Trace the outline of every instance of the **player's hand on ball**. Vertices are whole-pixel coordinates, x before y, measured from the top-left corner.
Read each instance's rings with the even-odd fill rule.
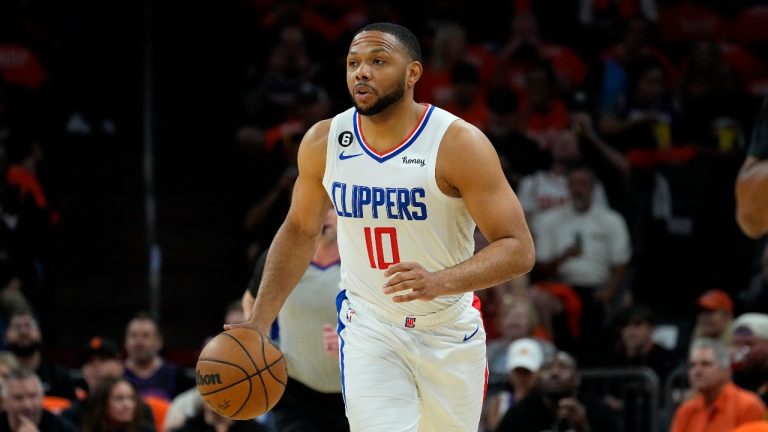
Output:
[[[443,294],[444,284],[437,274],[428,271],[419,264],[414,262],[402,262],[391,266],[384,272],[384,276],[391,278],[384,285],[383,290],[385,294],[397,294],[391,299],[395,302],[406,302],[416,300],[420,300],[429,301]]]
[[[261,324],[255,319],[250,319],[240,323],[225,323],[223,327],[225,331],[230,330],[236,328],[248,328],[253,329],[257,331],[262,335],[269,335],[270,333],[269,329],[270,325],[265,326]]]

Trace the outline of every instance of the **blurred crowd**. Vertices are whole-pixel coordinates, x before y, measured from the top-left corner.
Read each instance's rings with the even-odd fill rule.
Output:
[[[420,38],[425,55],[424,73],[416,87],[416,100],[444,108],[482,129],[498,151],[502,166],[525,211],[537,248],[537,263],[530,275],[480,292],[488,337],[489,389],[482,425],[484,430],[536,430],[538,418],[554,430],[693,430],[711,401],[730,397],[744,406],[728,427],[765,417],[768,379],[768,241],[749,241],[739,232],[734,219],[733,183],[748,143],[756,110],[768,89],[768,7],[757,1],[685,0],[543,0],[426,2],[249,0],[240,5],[249,56],[239,60],[237,113],[230,141],[239,158],[235,169],[249,186],[242,232],[248,243],[242,265],[247,274],[268,246],[288,207],[300,138],[312,124],[351,106],[344,81],[344,59],[351,35],[366,22],[391,21],[406,25]],[[62,136],[111,136],[122,133],[115,102],[89,87],[91,77],[109,83],[110,75],[96,72],[111,63],[98,43],[90,42],[77,68],[58,61],[49,17],[35,8],[36,2],[11,2],[0,8],[0,312],[4,339],[1,431],[27,421],[53,428],[63,418],[89,431],[162,429],[160,421],[201,431],[220,420],[187,395],[190,405],[165,414],[174,399],[193,386],[186,371],[161,359],[162,333],[150,316],[138,315],[126,325],[124,350],[106,338],[83,339],[81,371],[60,369],[44,360],[39,322],[53,306],[46,299],[52,244],[63,218],[56,209],[56,170],[45,170],[45,156],[58,153],[52,142]],[[584,395],[594,371],[619,371],[647,367],[661,400],[647,400],[647,389],[624,388]],[[30,385],[37,396],[34,407],[14,407],[13,389]],[[121,393],[126,417],[111,400]],[[250,424],[254,429],[274,427],[267,420]],[[104,421],[131,425],[126,429],[111,429]],[[477,233],[477,248],[486,241]],[[171,412],[189,413],[172,419]]]

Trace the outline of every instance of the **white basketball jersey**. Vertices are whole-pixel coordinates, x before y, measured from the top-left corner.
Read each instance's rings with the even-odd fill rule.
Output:
[[[430,272],[453,266],[469,258],[474,252],[474,223],[462,199],[445,195],[437,186],[435,168],[439,146],[446,130],[457,117],[431,105],[426,105],[424,113],[417,126],[401,144],[384,154],[379,154],[366,144],[360,117],[354,108],[337,115],[330,125],[323,183],[338,214],[338,241],[341,258],[341,285],[352,302],[360,300],[393,313],[420,316],[440,311],[458,301],[463,295],[443,296],[428,302],[420,301],[396,303],[382,291],[387,278],[382,275],[385,269],[397,262],[417,262]]]

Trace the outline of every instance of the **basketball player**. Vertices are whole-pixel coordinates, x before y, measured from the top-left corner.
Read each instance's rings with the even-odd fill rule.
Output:
[[[325,325],[336,323],[337,319],[334,300],[339,291],[340,281],[340,265],[337,241],[337,216],[334,210],[329,210],[321,234],[320,239],[309,266],[278,314],[279,340],[280,348],[287,360],[288,380],[284,394],[272,411],[274,415],[280,432],[345,432],[349,430],[341,394],[340,374],[337,358],[326,353],[323,329]],[[255,272],[243,296],[242,303],[246,317],[251,312],[263,273],[263,259],[266,252],[260,259]]]
[[[736,187],[737,221],[743,232],[749,237],[756,238],[768,233],[768,96],[763,101],[762,106],[755,123],[751,139],[748,155],[741,168],[737,178]]]
[[[474,126],[434,106],[414,102],[413,89],[422,73],[420,46],[414,34],[400,25],[380,23],[366,26],[354,36],[346,58],[347,85],[355,106],[331,119],[316,123],[303,138],[299,152],[299,169],[290,210],[272,244],[254,307],[245,325],[265,333],[308,265],[328,209],[334,208],[338,216],[338,241],[341,260],[341,291],[337,297],[342,389],[351,430],[368,432],[425,431],[477,431],[486,381],[485,334],[474,291],[494,286],[531,270],[535,256],[533,242],[518,200],[505,178],[497,155],[488,139]],[[473,255],[473,232],[476,225],[491,244]]]

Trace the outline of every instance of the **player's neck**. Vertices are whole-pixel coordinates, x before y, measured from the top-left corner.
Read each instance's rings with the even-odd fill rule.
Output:
[[[361,122],[364,136],[367,145],[380,153],[384,153],[397,146],[406,138],[410,135],[421,119],[427,107],[417,103],[411,99],[403,98],[402,101],[373,116],[361,116]]]

